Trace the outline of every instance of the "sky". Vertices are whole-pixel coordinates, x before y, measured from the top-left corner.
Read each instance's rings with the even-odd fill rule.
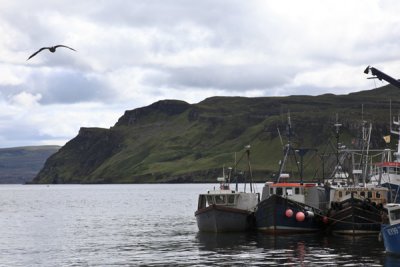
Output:
[[[63,145],[77,135],[81,127],[95,127],[108,128],[114,125],[125,111],[149,105],[159,100],[177,99],[194,104],[213,96],[263,97],[296,95],[347,94],[353,92],[372,89],[387,84],[376,80],[367,80],[363,70],[370,65],[400,79],[400,1],[390,0],[209,0],[196,1],[180,0],[0,0],[0,148],[36,145]],[[55,54],[46,49],[27,61],[29,56],[41,48],[61,44],[75,49],[58,48]]]

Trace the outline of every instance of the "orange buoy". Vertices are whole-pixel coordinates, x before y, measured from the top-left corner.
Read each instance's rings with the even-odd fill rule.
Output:
[[[300,222],[304,221],[305,217],[305,214],[304,213],[300,211],[301,212],[297,212],[296,215],[296,220]]]
[[[291,218],[293,215],[293,211],[291,209],[287,209],[285,212],[285,216],[289,218]]]

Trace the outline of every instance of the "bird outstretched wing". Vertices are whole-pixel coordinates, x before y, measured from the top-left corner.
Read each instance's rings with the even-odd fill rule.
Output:
[[[54,48],[63,47],[70,49],[74,51],[76,51],[76,50],[70,47],[63,45],[58,45],[54,46]]]
[[[70,47],[63,45],[55,45],[57,46],[49,47],[43,47],[31,55],[27,60],[28,60],[36,55],[43,50],[46,49],[50,50],[51,52],[55,52],[56,48],[61,47],[67,48],[71,50],[76,51],[76,50]]]
[[[41,48],[30,56],[29,57],[27,60],[28,60],[36,55],[43,50],[48,49],[50,49],[50,47],[43,47]]]

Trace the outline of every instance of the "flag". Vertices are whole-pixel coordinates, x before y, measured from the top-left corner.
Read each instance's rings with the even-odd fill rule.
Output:
[[[390,143],[390,139],[392,139],[390,137],[392,136],[388,135],[386,136],[384,136],[383,139],[384,139],[386,143]]]

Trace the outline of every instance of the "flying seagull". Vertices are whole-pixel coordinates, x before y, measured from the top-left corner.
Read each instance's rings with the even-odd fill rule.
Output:
[[[57,50],[55,49],[59,47],[64,47],[70,49],[74,51],[76,51],[76,50],[70,47],[63,45],[55,45],[57,46],[47,47],[43,47],[41,48],[30,56],[27,60],[28,60],[36,55],[43,50],[47,49],[51,52],[53,53]]]

